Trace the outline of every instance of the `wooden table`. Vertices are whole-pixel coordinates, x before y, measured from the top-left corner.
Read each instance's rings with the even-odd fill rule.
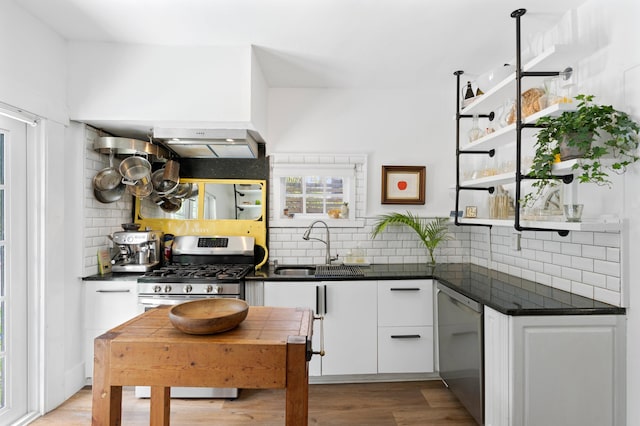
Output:
[[[308,379],[307,340],[311,341],[313,316],[310,310],[251,306],[246,319],[234,330],[214,335],[193,335],[185,334],[174,328],[168,318],[168,307],[162,307],[148,311],[113,329],[95,339],[93,388],[92,425],[121,425],[122,386],[151,385],[150,411],[150,425],[169,425],[170,409],[170,387],[177,386],[254,388],[286,388],[286,426],[306,425],[308,416]]]

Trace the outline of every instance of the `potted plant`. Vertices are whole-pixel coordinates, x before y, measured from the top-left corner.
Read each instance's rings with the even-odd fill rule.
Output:
[[[593,103],[593,95],[580,94],[575,97],[579,104],[576,111],[564,111],[558,116],[549,116],[540,118],[537,123],[541,128],[537,134],[534,159],[528,175],[537,179],[533,182],[534,191],[523,198],[522,205],[531,205],[541,194],[551,180],[553,162],[562,161],[573,158],[580,158],[572,167],[579,182],[611,186],[607,169],[619,173],[625,173],[626,167],[640,159],[638,152],[640,125],[626,113],[618,110],[610,105],[600,105]],[[604,158],[610,159],[604,164]]]
[[[439,217],[429,221],[407,212],[406,214],[398,213],[394,213],[378,216],[377,220],[374,224],[374,228],[372,232],[372,238],[376,238],[389,224],[397,224],[407,226],[414,230],[428,251],[430,258],[430,265],[436,265],[434,254],[435,249],[441,242],[453,239],[448,233],[448,218]]]

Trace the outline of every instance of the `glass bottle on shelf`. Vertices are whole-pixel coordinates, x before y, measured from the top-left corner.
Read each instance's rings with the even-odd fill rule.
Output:
[[[482,137],[483,136],[483,132],[479,126],[479,119],[478,115],[473,115],[473,122],[472,127],[469,131],[468,134],[469,142],[472,142]]]
[[[469,99],[474,97],[474,94],[472,86],[470,81],[468,81],[466,87],[464,95],[464,100]]]

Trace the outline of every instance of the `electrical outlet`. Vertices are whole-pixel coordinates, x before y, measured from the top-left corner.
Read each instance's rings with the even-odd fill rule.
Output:
[[[521,247],[520,243],[521,235],[520,233],[513,233],[511,237],[511,242],[510,246],[511,250],[516,251],[520,251]]]

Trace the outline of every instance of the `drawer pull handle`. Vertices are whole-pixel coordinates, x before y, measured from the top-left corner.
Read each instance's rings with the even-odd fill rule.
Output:
[[[124,290],[112,289],[114,290],[96,290],[97,293],[129,293],[132,291],[128,289]]]
[[[418,291],[421,289],[419,288],[413,288],[405,287],[403,288],[390,288],[390,291]]]
[[[408,339],[421,338],[421,335],[417,334],[412,334],[408,335],[391,335],[391,338],[394,339]]]

